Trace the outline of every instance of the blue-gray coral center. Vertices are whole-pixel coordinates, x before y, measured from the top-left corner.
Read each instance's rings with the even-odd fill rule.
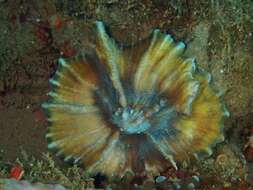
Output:
[[[147,118],[146,118],[144,113],[143,110],[140,110],[129,107],[124,107],[126,108],[120,108],[115,112],[114,117],[114,121],[121,131],[128,134],[139,134],[145,131],[150,128],[150,124],[151,125]]]
[[[127,134],[136,134],[147,133],[159,129],[163,130],[164,129],[172,128],[173,122],[176,115],[176,111],[170,106],[166,100],[161,98],[147,95],[148,96],[143,96],[135,98],[130,104],[125,107],[119,107],[113,114],[112,118],[112,122],[119,128],[122,133]]]

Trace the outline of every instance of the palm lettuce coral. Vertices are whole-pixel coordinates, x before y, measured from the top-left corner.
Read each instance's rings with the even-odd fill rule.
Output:
[[[127,170],[140,174],[146,171],[156,174],[162,171],[171,164],[176,167],[176,162],[204,152],[210,152],[210,146],[216,142],[223,139],[222,129],[224,116],[228,113],[221,102],[220,98],[210,84],[210,75],[196,68],[195,59],[185,59],[182,55],[186,45],[181,42],[176,44],[170,35],[163,34],[158,30],[154,30],[151,37],[132,46],[128,47],[119,46],[106,32],[102,22],[96,22],[95,26],[96,38],[96,46],[94,50],[86,53],[83,59],[74,58],[68,59],[60,59],[58,70],[50,81],[52,88],[49,101],[42,105],[48,114],[49,130],[47,137],[50,141],[48,147],[57,150],[57,155],[65,155],[65,160],[72,160],[83,163],[88,171],[93,173],[102,172],[110,176],[116,175],[123,175]]]

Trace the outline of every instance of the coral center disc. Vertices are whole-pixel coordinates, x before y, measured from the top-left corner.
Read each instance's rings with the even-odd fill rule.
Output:
[[[114,123],[118,126],[123,133],[130,134],[138,134],[142,133],[148,129],[149,129],[151,125],[146,117],[146,115],[143,110],[141,110],[134,108],[128,107],[124,107],[126,108],[119,108],[115,113],[113,119]]]
[[[145,94],[138,97],[126,107],[119,107],[114,113],[112,117],[112,122],[119,128],[122,133],[127,134],[138,134],[150,132],[154,126],[161,128],[165,128],[166,127],[171,126],[172,121],[176,113],[173,107],[169,106],[168,102],[162,98],[155,95]]]

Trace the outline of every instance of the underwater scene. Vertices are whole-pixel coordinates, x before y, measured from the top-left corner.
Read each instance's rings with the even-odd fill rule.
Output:
[[[253,0],[210,0],[206,1],[174,0],[0,0],[0,190],[253,190]]]

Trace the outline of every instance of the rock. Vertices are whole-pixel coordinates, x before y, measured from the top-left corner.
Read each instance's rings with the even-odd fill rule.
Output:
[[[0,183],[4,190],[38,190],[69,190],[58,184],[54,185],[38,183],[32,184],[30,182],[26,181],[19,181],[11,179],[0,179]]]
[[[0,81],[0,93],[5,91],[5,86],[3,81],[1,79]]]
[[[164,176],[159,176],[155,179],[156,183],[160,183],[164,182],[167,178]]]

